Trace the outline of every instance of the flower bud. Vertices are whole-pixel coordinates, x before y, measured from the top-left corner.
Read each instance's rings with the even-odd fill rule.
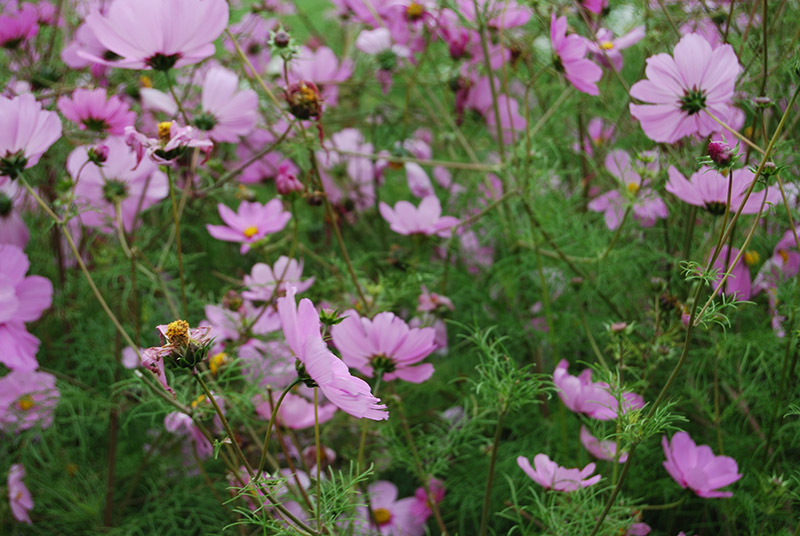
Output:
[[[276,177],[276,187],[278,192],[282,195],[287,195],[293,191],[304,191],[304,186],[296,177],[293,173],[285,173],[281,172]]]
[[[711,141],[708,146],[708,152],[710,157],[714,163],[721,167],[726,167],[730,165],[733,159],[734,154],[732,148],[727,143],[720,141]]]
[[[284,28],[279,28],[274,34],[272,40],[275,47],[280,48],[286,48],[290,43],[291,38],[288,32],[283,29]]]
[[[108,160],[109,149],[107,145],[101,143],[91,148],[88,151],[88,157],[91,162],[99,166],[100,166]]]

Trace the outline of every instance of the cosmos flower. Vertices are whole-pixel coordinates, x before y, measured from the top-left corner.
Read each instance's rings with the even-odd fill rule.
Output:
[[[564,359],[559,362],[553,374],[553,381],[557,388],[559,396],[568,408],[577,413],[582,413],[599,420],[609,420],[617,418],[619,405],[617,398],[611,393],[609,384],[602,382],[592,382],[592,369],[585,369],[578,377],[567,374],[568,362]],[[638,394],[630,392],[622,392],[623,405],[622,412],[625,413],[633,409],[641,409],[644,405],[643,398]]]
[[[176,121],[166,121],[158,124],[158,138],[149,138],[131,126],[125,127],[125,141],[132,148],[136,155],[138,163],[146,156],[158,164],[172,164],[187,152],[188,148],[196,148],[205,154],[207,159],[213,147],[212,141],[198,138],[198,132],[194,127],[188,126],[180,127]]]
[[[239,90],[239,80],[235,73],[222,67],[213,67],[206,73],[202,88],[201,99],[202,112],[194,117],[193,122],[198,129],[204,132],[207,137],[217,142],[236,142],[240,136],[245,136],[254,130],[258,116],[258,99],[256,93],[251,89]]]
[[[580,441],[590,454],[599,459],[610,461],[614,461],[616,453],[617,446],[614,441],[601,441],[594,437],[583,424],[580,429]],[[628,454],[623,452],[619,455],[618,463],[623,463],[628,459]]]
[[[21,464],[13,464],[10,468],[7,478],[7,482],[11,512],[16,520],[29,524],[33,524],[28,513],[33,507],[34,503],[31,494],[23,480],[26,474],[25,467]]]
[[[368,487],[368,491],[371,514],[366,507],[360,507],[356,510],[363,518],[362,522],[378,532],[382,536],[421,536],[425,533],[424,526],[424,521],[414,514],[413,508],[418,500],[413,496],[397,500],[398,492],[397,488],[393,483],[386,481],[378,481],[373,483]],[[356,532],[361,535],[372,534],[372,530],[365,530],[364,526],[361,531]]]
[[[171,0],[167,2],[160,0],[114,0],[104,13],[95,9],[86,18],[86,23],[109,54],[103,57],[93,55],[90,50],[82,50],[77,53],[92,61],[114,67],[133,69],[151,69],[164,71],[197,63],[214,54],[215,48],[213,43],[226,27],[229,19],[228,3],[223,0]]]
[[[600,481],[601,475],[589,476],[595,471],[595,463],[590,463],[580,470],[576,468],[570,469],[562,467],[551,461],[546,454],[537,454],[534,458],[534,469],[527,458],[521,455],[517,459],[518,465],[529,477],[544,488],[559,491],[570,492],[593,485]]]
[[[324,150],[317,151],[316,155],[320,168],[320,176],[329,200],[333,205],[345,205],[349,203],[357,210],[361,211],[373,208],[375,200],[375,163],[366,156],[361,156],[342,154],[347,152],[369,155],[374,152],[372,143],[368,143],[361,132],[353,128],[348,128],[335,133],[323,143]]]
[[[56,386],[56,377],[48,373],[36,371],[15,370],[0,378],[0,429],[6,432],[18,432],[38,426],[44,429],[49,427],[53,421],[53,412],[58,402],[60,394]]]
[[[11,99],[0,96],[0,115],[3,119],[3,127],[0,131],[0,183],[4,182],[6,177],[15,178],[25,169],[35,166],[41,157],[61,136],[61,121],[56,113],[44,110],[33,94],[25,94]]]
[[[90,90],[80,88],[75,90],[71,96],[63,96],[58,99],[58,108],[65,117],[71,121],[78,124],[81,130],[88,130],[99,133],[107,133],[115,135],[123,135],[126,126],[132,126],[137,116],[122,99],[115,95],[108,97],[105,89]]]
[[[621,72],[623,65],[623,57],[620,51],[634,45],[644,38],[645,34],[645,30],[644,26],[638,26],[622,36],[615,39],[613,33],[604,27],[597,30],[595,35],[597,42],[587,38],[587,46],[594,59],[601,65],[608,68],[612,66],[616,71]],[[609,66],[609,59],[611,63]]]
[[[432,327],[410,329],[404,321],[390,312],[378,313],[372,320],[360,317],[353,309],[344,313],[345,319],[331,328],[331,335],[335,346],[341,352],[342,358],[347,365],[370,377],[377,371],[382,374],[383,379],[389,381],[397,378],[414,383],[421,383],[430,378],[435,369],[431,363],[417,364],[436,349],[435,338],[435,331]]]
[[[600,94],[596,83],[601,79],[603,72],[601,68],[590,60],[585,58],[588,49],[585,39],[576,34],[566,35],[567,25],[567,20],[565,16],[557,18],[554,12],[551,16],[550,36],[557,70],[563,72],[566,79],[580,91],[595,96]]]
[[[7,181],[3,184],[0,184],[0,244],[11,244],[23,249],[29,241],[29,231],[21,215],[25,198],[24,191],[20,185],[15,182]]]
[[[698,496],[706,498],[723,498],[732,497],[733,493],[728,491],[719,491],[719,488],[726,486],[740,479],[743,475],[738,473],[738,467],[736,462],[733,458],[726,456],[715,456],[709,446],[705,445],[697,446],[687,432],[677,432],[669,442],[664,435],[662,439],[662,445],[666,458],[663,464],[665,468],[677,483],[683,488],[688,488],[695,492]]]
[[[314,403],[299,395],[288,392],[284,398],[278,410],[277,422],[281,425],[294,429],[305,429],[315,425],[315,412]],[[276,403],[281,393],[273,392],[271,405],[267,397],[259,395],[252,400],[257,414],[266,420],[271,419],[272,409]],[[338,409],[334,404],[318,402],[317,417],[319,425],[329,421]]]
[[[0,48],[11,49],[18,48],[20,45],[36,36],[39,28],[38,23],[39,13],[35,5],[31,3],[24,3],[20,9],[16,10],[12,8],[0,15]]]
[[[255,301],[271,301],[276,295],[277,286],[277,294],[284,293],[289,286],[294,286],[298,293],[306,291],[314,282],[314,276],[301,282],[303,267],[303,262],[281,256],[272,267],[263,263],[258,263],[254,265],[250,274],[244,276],[244,283],[247,289],[241,293],[243,298]]]
[[[742,69],[732,47],[726,44],[713,49],[705,39],[697,34],[690,34],[683,37],[675,47],[672,55],[661,53],[647,58],[646,78],[635,83],[631,88],[630,95],[646,104],[629,104],[631,115],[639,120],[646,135],[656,142],[673,143],[685,136],[695,134],[705,136],[722,128],[707,114],[707,110],[725,122],[735,113],[731,103],[737,78]]]
[[[244,254],[248,252],[252,244],[262,239],[268,234],[274,233],[283,229],[291,217],[291,213],[283,210],[282,200],[275,198],[265,204],[256,202],[242,201],[236,212],[220,202],[218,209],[221,218],[226,225],[205,225],[210,235],[218,240],[241,243],[240,253]]]
[[[729,185],[730,187],[731,211],[736,211],[741,205],[746,192],[754,179],[754,173],[747,169],[739,169],[731,171],[732,177],[728,177],[709,167],[703,166],[688,179],[673,166],[669,167],[668,174],[669,178],[665,189],[686,203],[703,208],[713,215],[723,215],[727,204]],[[753,191],[744,206],[742,214],[757,214],[766,196],[765,211],[772,204],[781,203],[780,191],[774,188],[766,188],[759,191]]]
[[[714,289],[722,279],[727,269],[731,270],[731,274],[727,279],[725,284],[720,291],[721,294],[734,297],[738,300],[743,301],[749,300],[751,296],[751,281],[750,272],[743,258],[731,269],[730,265],[740,252],[737,248],[729,248],[728,245],[723,245],[718,256],[712,267],[717,270],[717,277],[710,283]]]
[[[436,235],[443,237],[450,236],[453,227],[460,222],[457,218],[450,216],[441,216],[441,205],[438,198],[434,195],[429,195],[422,200],[418,208],[407,201],[399,201],[393,208],[382,201],[379,206],[379,210],[384,219],[389,223],[392,230],[400,234],[409,235],[413,234]]]

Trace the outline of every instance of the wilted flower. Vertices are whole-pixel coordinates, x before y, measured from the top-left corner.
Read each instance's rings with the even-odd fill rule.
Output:
[[[727,167],[732,163],[735,152],[733,150],[728,144],[723,141],[710,141],[708,145],[708,150],[709,156],[714,163],[721,167]]]
[[[534,458],[534,469],[527,458],[521,455],[517,459],[518,466],[532,479],[545,488],[559,491],[570,492],[593,485],[600,481],[601,475],[589,476],[595,471],[595,463],[590,463],[580,470],[576,468],[570,469],[562,467],[551,461],[546,454],[537,454]]]
[[[706,498],[717,498],[732,497],[732,492],[718,491],[718,488],[726,486],[740,479],[743,475],[738,473],[738,467],[736,462],[733,458],[726,456],[715,456],[709,446],[705,445],[697,446],[687,432],[677,432],[669,442],[665,435],[662,439],[662,445],[666,458],[663,465],[676,482],[683,488],[688,488],[694,491],[698,496]]]
[[[289,111],[297,118],[303,120],[314,119],[319,120],[322,113],[322,104],[323,100],[318,88],[313,82],[302,81],[291,84],[285,92],[285,99],[289,107]]]
[[[158,123],[158,138],[149,138],[131,126],[125,127],[125,141],[133,149],[139,163],[146,155],[158,164],[170,164],[182,156],[188,148],[197,148],[208,157],[214,144],[209,140],[198,139],[198,131],[190,126],[180,127],[175,121],[167,122]]]
[[[173,391],[166,381],[165,368],[165,361],[169,360],[179,367],[192,368],[205,358],[212,342],[210,335],[210,327],[201,327],[190,329],[188,322],[181,320],[177,320],[165,325],[158,325],[157,329],[161,338],[162,346],[148,348],[142,352],[142,366],[152,371],[158,378],[166,390],[174,395]]]

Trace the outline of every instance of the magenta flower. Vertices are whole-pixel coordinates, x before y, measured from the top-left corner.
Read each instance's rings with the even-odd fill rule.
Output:
[[[732,492],[717,491],[720,488],[726,486],[740,479],[743,475],[738,473],[738,467],[736,462],[733,458],[725,456],[715,456],[709,446],[705,445],[697,446],[686,432],[677,432],[668,443],[666,435],[661,439],[666,459],[663,465],[676,482],[683,488],[688,488],[695,492],[698,496],[706,498],[726,498],[732,496]]]
[[[88,90],[79,88],[74,91],[71,97],[63,96],[58,99],[58,108],[67,119],[78,124],[81,129],[97,132],[105,132],[115,135],[123,135],[126,126],[132,126],[136,118],[135,112],[131,111],[128,105],[117,96],[112,96],[108,99],[105,89]]]
[[[433,194],[423,199],[418,208],[407,201],[399,201],[393,208],[382,201],[379,206],[379,210],[384,219],[389,223],[392,230],[400,234],[409,235],[413,234],[436,235],[443,237],[449,237],[453,227],[460,223],[457,218],[450,216],[441,216],[441,205],[438,198]]]
[[[634,45],[644,38],[645,34],[645,30],[644,26],[639,26],[620,37],[615,39],[612,32],[604,27],[597,30],[595,35],[597,42],[593,40],[587,40],[587,46],[593,57],[600,65],[609,68],[612,66],[617,71],[621,71],[623,66],[623,58],[620,51]],[[609,59],[611,63],[609,66]]]
[[[243,298],[255,301],[271,301],[276,295],[276,286],[278,294],[285,293],[290,286],[294,286],[298,293],[306,291],[314,282],[314,276],[302,281],[303,262],[281,256],[272,267],[263,263],[258,263],[253,266],[251,274],[244,276],[244,283],[247,289],[241,293]]]
[[[371,513],[364,507],[358,507],[357,511],[363,517],[363,522],[383,536],[421,536],[425,533],[424,522],[414,515],[413,508],[416,502],[416,497],[407,497],[403,499],[397,500],[398,489],[393,483],[386,481],[376,481],[368,487],[369,500]],[[357,534],[365,534],[372,533],[368,529]]]
[[[544,488],[559,491],[570,492],[593,485],[600,481],[601,475],[589,476],[595,471],[595,463],[590,463],[581,470],[564,468],[551,461],[546,454],[537,454],[534,458],[534,469],[527,458],[521,455],[517,459],[518,465],[529,477]]]
[[[0,96],[0,115],[3,119],[3,127],[0,131],[0,182],[4,182],[4,177],[16,178],[23,170],[36,165],[41,157],[61,136],[61,123],[56,113],[43,110],[41,105],[32,94],[26,94],[10,99]]]
[[[237,142],[240,136],[244,136],[252,132],[255,127],[258,116],[258,99],[256,93],[251,89],[239,90],[239,79],[233,72],[221,67],[212,67],[206,74],[202,89],[201,99],[202,113],[194,117],[193,122],[198,129],[205,132],[207,137],[217,142]]]
[[[754,179],[754,173],[747,169],[732,170],[732,180],[706,165],[702,167],[687,180],[674,166],[670,166],[668,172],[669,178],[665,189],[686,203],[703,208],[713,215],[722,215],[725,211],[728,197],[729,183],[731,192],[731,211],[736,211],[741,205],[747,190]],[[742,210],[742,214],[757,214],[766,196],[765,210],[772,204],[780,203],[781,199],[779,190],[768,188],[758,191],[753,191]]]
[[[46,278],[39,276],[26,276],[30,264],[25,253],[19,247],[3,243],[0,247],[0,349],[0,362],[10,369],[27,371],[34,370],[38,367],[35,356],[40,341],[27,332],[24,323],[38,320],[46,308],[50,307],[53,289],[51,282]]]
[[[242,201],[236,212],[220,203],[217,208],[225,226],[207,224],[206,228],[213,238],[224,241],[241,243],[240,253],[244,254],[249,251],[252,244],[262,239],[268,234],[277,232],[283,229],[291,217],[291,213],[283,210],[283,206],[280,199],[275,198],[265,204],[254,202]]]
[[[29,241],[29,231],[21,215],[24,202],[24,190],[15,182],[6,181],[4,184],[0,184],[0,244],[11,244],[23,249]]]
[[[228,4],[223,0],[171,0],[167,2],[160,0],[114,0],[104,14],[98,10],[93,10],[86,18],[86,23],[98,39],[111,53],[103,57],[93,56],[90,51],[81,51],[77,53],[90,60],[114,67],[134,69],[152,69],[164,71],[197,63],[215,53],[214,42],[227,26],[229,15]]]
[[[377,371],[382,374],[383,379],[389,381],[397,378],[414,383],[421,383],[430,378],[434,371],[433,365],[429,363],[416,365],[436,349],[435,338],[435,331],[432,327],[410,329],[404,321],[390,312],[379,313],[372,320],[360,317],[353,309],[343,314],[347,317],[340,323],[332,327],[331,334],[334,345],[341,352],[342,358],[347,365],[370,377]]]
[[[137,168],[136,156],[121,137],[110,137],[103,142],[108,151],[105,162],[100,167],[90,160],[91,147],[83,146],[76,148],[67,158],[67,169],[75,184],[76,204],[83,209],[78,217],[84,225],[100,228],[105,232],[113,232],[117,215],[117,206],[125,231],[132,231],[140,210],[147,209],[168,195],[168,184],[166,176],[152,160],[143,161]]]
[[[590,60],[585,58],[588,48],[585,40],[577,34],[566,35],[567,25],[567,20],[565,16],[557,18],[554,12],[551,16],[550,36],[557,70],[564,73],[565,78],[580,91],[592,95],[599,95],[599,90],[596,83],[601,79],[603,72],[601,68]]]
[[[13,464],[10,468],[7,478],[7,482],[11,511],[14,518],[21,522],[32,524],[31,520],[28,513],[33,507],[34,503],[30,492],[23,481],[26,474],[25,467],[21,464]]]
[[[723,45],[713,50],[704,38],[696,34],[690,34],[683,37],[673,50],[673,57],[663,52],[647,59],[646,75],[648,79],[638,81],[631,87],[630,95],[646,104],[629,104],[631,115],[639,120],[646,135],[656,142],[673,143],[685,136],[696,134],[705,136],[722,128],[705,112],[710,112],[723,121],[727,121],[735,113],[731,103],[737,78],[741,70],[737,57],[730,45]]]
[[[581,0],[580,2],[584,8],[598,15],[602,14],[603,10],[608,7],[608,0]]]
[[[553,381],[557,388],[559,396],[568,408],[577,413],[582,413],[599,420],[609,420],[617,418],[619,412],[619,404],[617,398],[611,393],[609,384],[602,382],[592,382],[592,369],[585,369],[578,377],[569,375],[567,371],[568,365],[567,360],[563,359],[558,364],[553,374]],[[643,398],[638,394],[630,392],[622,392],[623,405],[621,413],[626,413],[633,409],[641,409],[644,405]]]
[[[17,10],[11,9],[4,13],[0,14],[0,48],[11,49],[18,48],[22,43],[31,39],[37,34],[39,29],[38,22],[39,14],[35,5],[31,3],[24,3],[21,8]]]
[[[301,396],[288,392],[278,409],[277,420],[279,424],[296,430],[308,428],[315,425],[315,412],[314,403]],[[270,420],[273,408],[281,394],[273,392],[272,406],[267,397],[257,396],[252,400],[257,414],[266,420]],[[333,404],[326,404],[319,402],[317,409],[317,417],[320,424],[327,422],[333,417],[338,408]]]
[[[289,288],[285,297],[278,299],[277,306],[287,344],[300,362],[309,378],[322,392],[328,400],[344,411],[355,417],[376,420],[388,420],[388,412],[380,400],[373,396],[367,383],[351,374],[344,362],[331,353],[321,336],[319,316],[311,301],[306,298],[296,305],[294,288]]]
[[[172,122],[162,122],[158,124],[158,138],[149,138],[131,126],[125,127],[125,141],[134,150],[139,163],[146,156],[158,164],[171,164],[185,154],[186,150],[190,148],[196,148],[205,154],[207,159],[213,147],[213,143],[209,140],[198,139],[198,131],[190,126],[181,127],[173,120]]]
[[[420,486],[415,492],[415,502],[411,507],[412,514],[424,523],[432,514],[431,503],[426,490],[424,486]],[[428,488],[432,497],[434,502],[438,505],[444,499],[445,493],[445,487],[443,482],[436,478],[431,478],[428,482]]]
[[[599,459],[610,461],[615,460],[617,446],[614,441],[601,441],[594,437],[583,424],[580,429],[580,441],[590,454]],[[621,453],[617,463],[624,463],[628,457],[628,453]]]
[[[53,412],[57,404],[60,395],[56,385],[56,377],[46,372],[14,370],[0,379],[0,429],[6,432],[18,432],[38,426],[43,429],[49,427],[53,421]]]

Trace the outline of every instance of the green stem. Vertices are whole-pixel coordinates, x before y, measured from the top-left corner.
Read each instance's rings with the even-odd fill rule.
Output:
[[[261,475],[266,464],[268,449],[268,445],[270,438],[272,429],[276,420],[280,406],[285,397],[293,387],[301,383],[301,379],[297,378],[282,391],[277,401],[272,409],[265,436],[260,460],[255,475]]]
[[[185,281],[184,268],[182,256],[181,238],[180,231],[180,221],[176,199],[174,193],[174,183],[170,166],[168,165],[166,168],[169,192],[171,203],[173,219],[173,223],[175,231],[175,239],[179,272],[181,291],[182,307],[182,311],[184,319],[188,319],[188,310],[185,286]]]
[[[188,116],[185,111],[182,105],[181,101],[178,97],[175,91],[173,83],[168,70],[163,72],[170,92],[179,110],[185,125],[188,126],[189,122]]]
[[[481,517],[480,536],[485,536],[488,529],[488,522],[491,499],[491,494],[498,450],[505,416],[505,412],[500,412],[498,416],[492,447],[492,451],[485,490]]]

